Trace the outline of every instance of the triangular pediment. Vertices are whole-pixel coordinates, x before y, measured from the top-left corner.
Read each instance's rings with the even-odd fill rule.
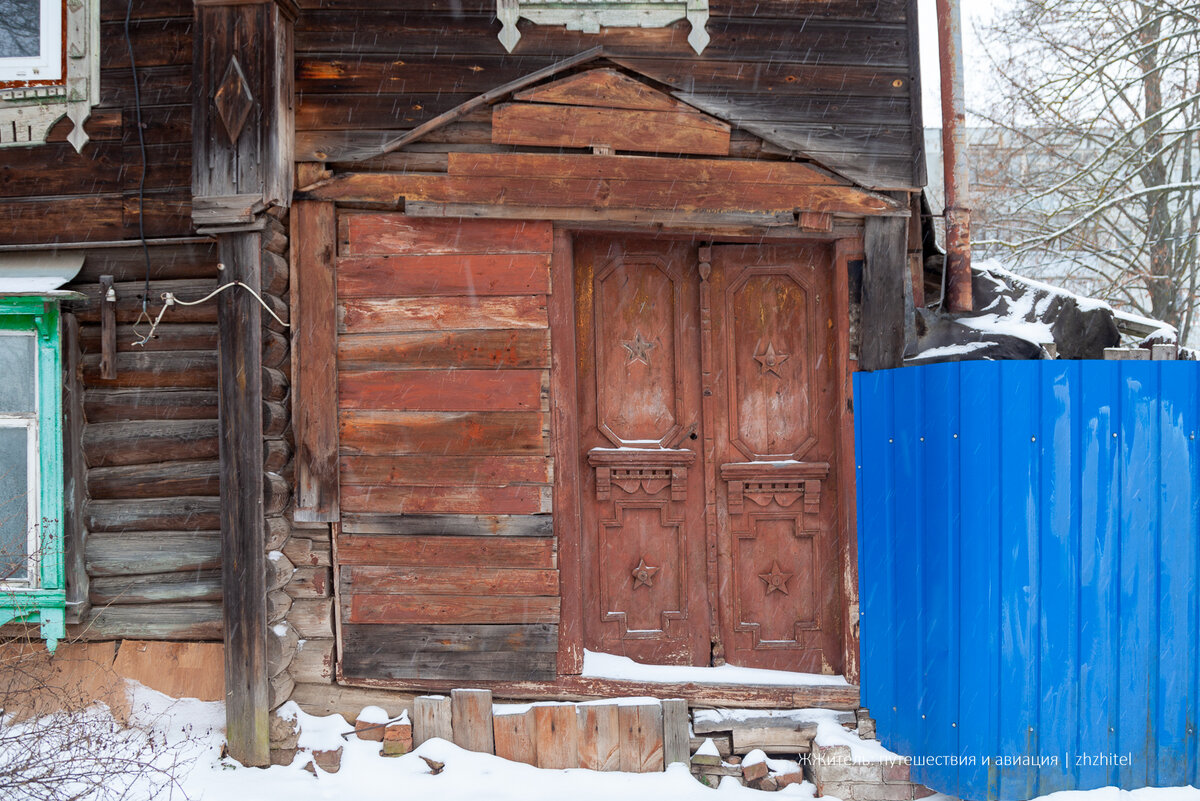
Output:
[[[515,93],[512,98],[518,101],[634,110],[696,112],[694,108],[660,91],[613,68],[598,67]]]

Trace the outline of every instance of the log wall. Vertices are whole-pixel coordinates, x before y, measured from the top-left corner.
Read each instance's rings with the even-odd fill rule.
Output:
[[[347,677],[403,679],[554,679],[559,611],[557,560],[550,516],[552,467],[549,451],[549,339],[547,307],[552,229],[549,223],[482,220],[420,220],[397,214],[343,211],[338,218],[337,291],[341,533],[338,539],[339,588],[344,672]]]
[[[193,4],[188,0],[132,0],[130,38],[136,61],[146,155],[144,211],[139,215],[138,193],[142,163],[134,101],[134,84],[124,32],[126,0],[102,0],[100,32],[100,101],[84,128],[91,139],[80,154],[65,140],[73,125],[65,118],[55,125],[45,146],[0,148],[0,242],[106,241],[137,237],[140,220],[148,237],[166,237],[190,233],[192,24]]]

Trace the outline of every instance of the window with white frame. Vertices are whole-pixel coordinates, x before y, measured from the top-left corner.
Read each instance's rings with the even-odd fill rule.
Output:
[[[25,81],[57,81],[62,79],[63,44],[62,3],[57,0],[0,0],[0,82]]]
[[[10,318],[0,320],[0,375],[5,377],[0,383],[0,579],[6,586],[37,587],[40,582],[38,567],[41,548],[38,447],[38,346],[36,330],[25,330],[22,323]]]

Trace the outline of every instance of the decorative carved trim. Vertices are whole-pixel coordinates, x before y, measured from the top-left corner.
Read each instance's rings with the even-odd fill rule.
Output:
[[[711,40],[706,28],[709,15],[708,0],[497,0],[497,16],[503,25],[498,38],[508,52],[512,52],[521,36],[516,24],[521,17],[540,25],[564,25],[567,29],[597,34],[602,27],[627,27],[658,28],[665,27],[681,19],[687,19],[692,27],[687,40],[697,54],[701,53]]]
[[[783,508],[789,507],[802,498],[804,502],[803,512],[807,524],[814,528],[818,525],[822,483],[828,476],[829,464],[822,462],[748,462],[721,465],[721,476],[728,484],[729,514],[740,515],[745,511],[745,504],[747,500],[763,508],[773,502]]]
[[[669,485],[671,501],[686,501],[688,465],[694,463],[696,452],[684,449],[651,449],[639,450],[605,449],[596,448],[588,452],[589,463],[596,468],[596,492],[598,500],[607,501],[612,499],[612,488],[614,484],[626,493],[633,494],[640,489],[648,495],[654,495]]]
[[[79,152],[88,141],[84,126],[93,106],[99,102],[99,0],[72,0],[66,4],[66,28],[65,32],[66,74],[61,85],[18,87],[0,91],[0,146],[23,146],[44,143],[51,127],[64,115],[69,116],[74,126],[67,139]]]

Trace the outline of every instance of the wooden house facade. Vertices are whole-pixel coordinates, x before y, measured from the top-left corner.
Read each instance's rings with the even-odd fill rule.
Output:
[[[105,0],[95,9],[98,94],[77,153],[70,118],[0,149],[0,248],[15,258],[51,253],[83,256],[62,308],[64,634],[83,638],[223,641],[230,745],[249,764],[268,761],[268,712],[290,698],[310,707],[471,685],[514,699],[659,694],[760,706],[857,705],[857,587],[854,524],[852,372],[898,365],[921,257],[916,215],[924,174],[914,1],[904,0],[708,0],[631,16],[618,0],[554,13],[525,0],[132,1],[129,7]],[[584,650],[668,665],[736,665],[847,676],[851,687],[645,686],[583,675]]]

